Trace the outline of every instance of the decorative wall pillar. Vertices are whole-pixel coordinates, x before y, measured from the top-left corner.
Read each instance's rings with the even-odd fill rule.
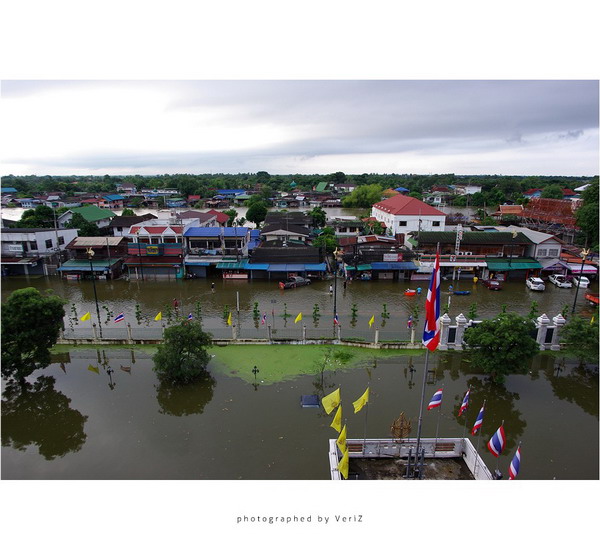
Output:
[[[379,329],[376,329],[375,332],[375,338],[374,342],[376,345],[379,344]]]
[[[552,350],[556,350],[556,351],[560,350],[560,329],[567,323],[563,316],[560,313],[552,319],[555,328],[554,329],[552,340],[550,348]]]
[[[547,350],[545,340],[547,331],[550,321],[546,314],[542,314],[536,321],[537,330],[536,342],[538,343],[540,350]]]
[[[461,349],[465,330],[466,330],[468,321],[466,317],[462,313],[455,318],[457,325],[457,329],[455,341],[454,348],[458,348]]]
[[[127,330],[128,340],[128,344],[133,344],[132,333],[132,331],[130,323],[127,323]]]
[[[449,328],[451,321],[451,319],[446,312],[440,319],[441,323],[441,335],[439,347],[440,350],[447,350],[448,348],[447,342],[448,338]]]
[[[306,325],[303,325],[302,328],[302,339],[304,345],[306,342]]]

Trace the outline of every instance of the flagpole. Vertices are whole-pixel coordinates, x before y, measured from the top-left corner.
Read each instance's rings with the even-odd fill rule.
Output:
[[[463,434],[462,438],[464,441],[466,434],[466,429],[467,425],[466,418],[466,414],[468,410],[469,403],[467,403],[467,407],[465,410],[464,425],[463,430]],[[470,386],[467,387],[467,392],[471,391],[470,390]],[[469,393],[469,397],[470,399],[470,395]],[[463,395],[463,399],[464,401],[464,397]],[[462,403],[461,401],[461,405],[462,407]]]
[[[364,434],[363,445],[363,455],[366,456],[366,443],[367,425],[368,413],[369,405],[369,401],[368,399],[366,403],[365,422]],[[368,383],[367,390],[369,390],[369,385]],[[369,398],[370,396],[370,390],[369,392]]]
[[[417,433],[416,452],[417,462],[414,464],[417,464],[420,450],[420,444],[422,424],[422,420],[424,400],[425,396],[426,381],[428,366],[429,354],[429,350],[427,347],[426,351],[424,371],[423,375],[422,390],[420,406]]]
[[[496,458],[497,460],[497,464],[496,471],[499,471],[499,457],[501,453],[500,452]],[[504,424],[504,420],[502,420],[501,426],[502,428]],[[506,442],[504,440],[503,445],[504,447],[506,443]]]
[[[473,475],[474,473],[474,478],[475,477],[479,461],[479,452],[480,442],[482,430],[482,425],[481,425],[478,431],[478,437],[476,451],[476,460]],[[484,400],[482,408],[485,412],[485,408],[486,400]]]
[[[434,442],[433,456],[435,457],[436,450],[439,431],[439,426],[441,415],[441,408],[443,401],[443,390],[444,386],[442,383],[442,399],[438,408],[438,416],[436,428],[435,443]]]

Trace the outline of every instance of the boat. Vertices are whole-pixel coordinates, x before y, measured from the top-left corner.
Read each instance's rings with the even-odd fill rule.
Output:
[[[454,291],[453,294],[456,295],[470,295],[471,292],[468,290],[463,290],[461,291]]]
[[[412,289],[407,289],[404,291],[404,295],[409,296],[415,296],[417,293],[417,291]]]
[[[591,305],[596,305],[596,307],[599,303],[599,294],[594,294],[586,293],[585,295],[585,299],[589,301]]]

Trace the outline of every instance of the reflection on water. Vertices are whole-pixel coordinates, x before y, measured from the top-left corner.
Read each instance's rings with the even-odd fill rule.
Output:
[[[55,389],[55,378],[47,376],[40,376],[32,383],[19,384],[10,381],[3,392],[1,418],[2,446],[10,446],[19,450],[24,450],[31,445],[37,446],[40,454],[47,460],[52,460],[80,450],[86,441],[84,426],[88,417],[70,407],[71,399]]]
[[[211,376],[205,379],[189,385],[183,386],[162,382],[157,385],[157,398],[160,413],[175,416],[183,416],[197,414],[202,414],[206,405],[212,400],[216,382]]]
[[[424,360],[424,355],[373,358],[360,367],[348,367],[344,353],[352,348],[324,347],[322,357],[315,361],[310,373],[283,382],[264,384],[252,377],[245,380],[221,364],[209,363],[211,377],[189,387],[174,387],[158,382],[150,355],[142,351],[81,349],[59,357],[58,361],[39,373],[24,390],[5,382],[2,407],[2,477],[10,479],[328,479],[327,440],[336,436],[330,425],[332,418],[321,409],[301,408],[301,395],[324,395],[341,386],[342,404],[349,438],[389,437],[391,424],[402,412],[412,423],[412,436],[416,435]],[[497,385],[471,367],[461,352],[434,353],[430,356],[425,399],[429,399],[440,386],[445,387],[442,407],[424,413],[422,437],[435,437],[438,420],[440,437],[470,437],[489,467],[505,472],[518,444],[522,443],[522,468],[519,479],[598,479],[598,368],[578,365],[578,361],[545,353],[533,359],[529,374],[513,375],[507,372],[505,385]],[[486,448],[487,442],[503,421],[507,440],[506,450],[497,461]],[[353,414],[352,404],[369,385],[368,413]],[[481,436],[470,436],[470,431],[484,399],[486,408]],[[470,408],[459,419],[458,408],[467,387],[471,388]],[[40,452],[30,452],[33,444]]]

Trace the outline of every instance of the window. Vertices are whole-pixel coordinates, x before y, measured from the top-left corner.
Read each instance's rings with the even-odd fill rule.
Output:
[[[440,225],[440,221],[432,221],[432,226],[435,227],[439,227]]]
[[[538,249],[537,256],[540,257],[546,257],[548,253],[547,250],[548,249]]]
[[[60,236],[59,235],[58,240],[59,246],[62,245],[64,245],[64,237]]]
[[[559,249],[549,249],[548,252],[548,256],[555,256],[555,257],[559,256]]]
[[[407,225],[407,221],[399,221],[398,226],[401,227],[406,227]]]
[[[30,241],[29,244],[30,250],[35,251],[38,249],[37,244],[38,243],[34,241]]]
[[[53,243],[51,239],[47,239],[46,241],[45,239],[45,247],[48,249],[53,247]]]

